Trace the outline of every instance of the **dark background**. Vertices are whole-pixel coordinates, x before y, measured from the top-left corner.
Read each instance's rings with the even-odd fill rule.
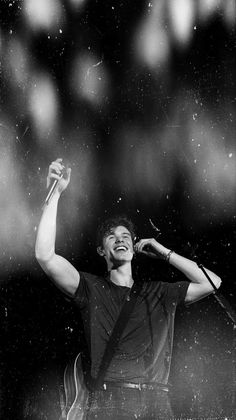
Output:
[[[235,309],[235,259],[234,255],[236,206],[235,121],[236,96],[235,79],[235,24],[236,14],[234,2],[168,1],[132,1],[26,0],[22,1],[1,1],[0,35],[1,81],[0,114],[0,173],[1,373],[0,413],[6,419],[59,419],[62,374],[67,361],[76,355],[83,346],[80,318],[71,303],[49,282],[34,258],[35,235],[46,193],[45,181],[49,163],[60,156],[73,169],[71,182],[60,203],[58,219],[57,251],[67,258],[80,270],[101,273],[105,268],[97,255],[94,242],[97,225],[106,214],[125,213],[135,221],[139,238],[155,236],[149,218],[161,230],[158,240],[168,247],[189,258],[196,258],[223,278],[221,292]],[[232,322],[214,297],[210,297],[187,308],[178,308],[176,323],[171,380],[174,390],[172,402],[176,417],[196,419],[223,419],[235,417],[235,333]],[[141,269],[154,271],[162,278],[174,281],[182,277],[161,262],[152,262],[142,259],[134,263]]]

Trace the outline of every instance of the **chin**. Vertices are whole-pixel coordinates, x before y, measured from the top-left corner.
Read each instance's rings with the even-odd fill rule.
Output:
[[[132,261],[132,257],[130,257],[126,256],[128,257],[123,258],[125,257],[122,257],[114,259],[114,261],[120,262],[122,264],[128,263]]]

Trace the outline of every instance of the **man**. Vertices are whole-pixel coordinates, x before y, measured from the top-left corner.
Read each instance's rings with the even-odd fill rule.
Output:
[[[66,189],[70,181],[71,169],[67,170],[65,176],[61,178],[63,167],[61,158],[49,165],[48,186],[52,180],[58,180],[57,186],[51,199],[44,209],[38,230],[36,244],[36,257],[43,270],[62,291],[73,298],[76,305],[80,308],[91,361],[91,377],[96,378],[105,348],[121,309],[134,283],[142,282],[136,302],[112,359],[107,368],[103,384],[97,389],[90,391],[87,420],[124,419],[170,419],[172,414],[168,398],[168,378],[170,367],[176,306],[181,303],[189,304],[203,298],[213,292],[213,287],[195,262],[181,256],[152,239],[142,239],[134,245],[135,234],[132,223],[125,218],[112,219],[105,222],[98,231],[98,254],[105,259],[107,266],[107,275],[101,277],[77,271],[73,265],[55,252],[56,220],[58,202],[62,192]],[[135,252],[142,253],[164,260],[184,274],[186,280],[173,283],[134,278],[131,264]],[[221,283],[220,278],[211,271],[205,270],[217,289]]]

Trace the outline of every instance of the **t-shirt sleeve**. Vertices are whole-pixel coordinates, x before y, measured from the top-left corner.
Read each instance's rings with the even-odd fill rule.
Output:
[[[91,281],[92,281],[91,277],[93,277],[89,274],[84,272],[79,272],[80,276],[80,281],[74,296],[73,299],[76,305],[77,305],[81,308],[85,305],[89,298],[91,285]]]
[[[170,283],[165,283],[166,287],[165,294],[166,299],[171,303],[175,303],[177,305],[184,304],[187,291],[190,283],[187,281],[178,281],[180,282]]]

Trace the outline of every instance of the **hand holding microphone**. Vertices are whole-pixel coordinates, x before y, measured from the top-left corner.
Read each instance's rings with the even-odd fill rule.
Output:
[[[142,239],[137,242],[134,247],[135,252],[138,253],[145,255],[152,258],[166,260],[170,254],[171,250],[167,248],[162,245],[153,238],[150,238],[146,239]]]
[[[49,204],[51,198],[55,192],[57,190],[60,195],[67,187],[70,181],[71,172],[71,168],[67,168],[63,165],[62,160],[61,158],[58,158],[50,164],[47,179],[47,187],[48,189],[53,179],[53,182],[45,200],[45,204]]]

